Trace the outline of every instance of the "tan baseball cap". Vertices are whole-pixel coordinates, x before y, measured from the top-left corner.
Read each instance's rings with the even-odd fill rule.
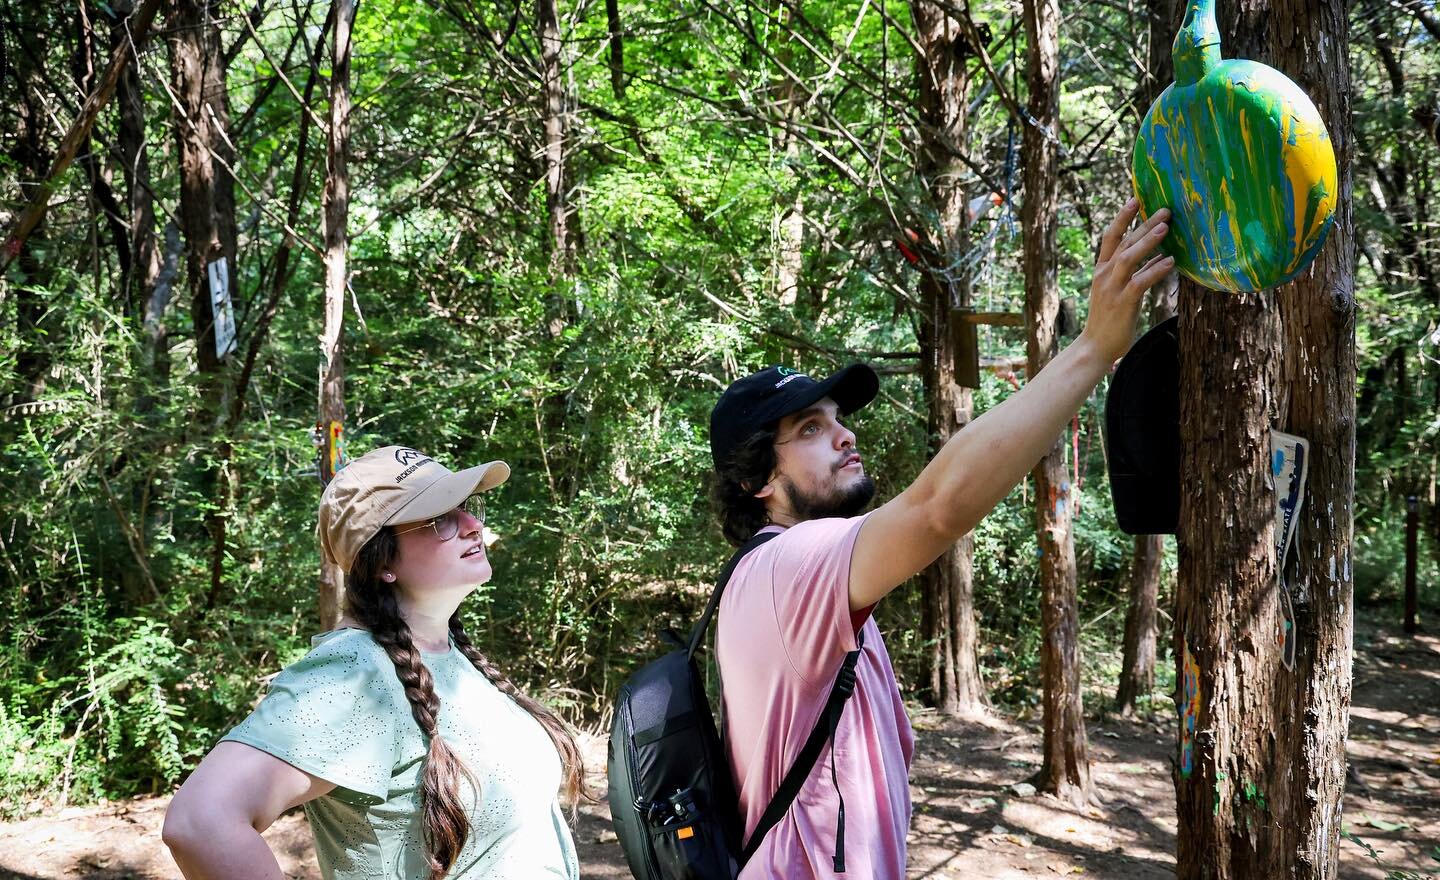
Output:
[[[504,461],[493,461],[454,473],[417,449],[388,445],[370,452],[341,468],[326,487],[320,500],[318,532],[324,556],[348,574],[360,549],[385,526],[424,521],[443,514],[461,505],[468,496],[497,487],[507,479],[511,471]]]

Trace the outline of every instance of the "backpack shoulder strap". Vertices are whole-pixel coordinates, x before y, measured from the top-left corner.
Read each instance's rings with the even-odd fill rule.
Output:
[[[718,607],[723,591],[739,562],[746,554],[779,535],[779,532],[767,532],[754,535],[733,554],[721,572],[711,596],[701,616],[692,629],[687,646],[687,657],[692,659],[699,646],[704,640],[709,623]]]
[[[856,688],[856,666],[864,644],[863,631],[857,634],[857,649],[846,654],[821,715],[792,766],[784,778],[744,848],[739,860],[742,868],[758,849],[767,833],[783,818],[814,767],[827,740],[832,739],[846,703]],[[840,800],[835,859],[835,871],[844,873],[844,805],[842,796]],[[834,776],[832,751],[832,782]]]

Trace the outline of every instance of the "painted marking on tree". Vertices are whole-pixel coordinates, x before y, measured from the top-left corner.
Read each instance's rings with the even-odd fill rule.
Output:
[[[1189,778],[1193,772],[1194,760],[1194,741],[1201,701],[1198,665],[1186,644],[1183,650],[1183,695],[1180,736],[1181,740],[1180,769],[1182,778]]]
[[[350,462],[346,449],[342,422],[331,420],[328,425],[318,422],[312,434],[312,439],[316,447],[319,461],[318,471],[322,485],[328,484],[335,474]]]
[[[1059,486],[1051,485],[1049,489],[1049,500],[1055,516],[1058,520],[1064,517],[1070,491],[1070,481],[1062,481]]]
[[[1243,791],[1245,801],[1253,804],[1261,810],[1266,810],[1268,809],[1264,793],[1255,782],[1251,781],[1244,782]]]

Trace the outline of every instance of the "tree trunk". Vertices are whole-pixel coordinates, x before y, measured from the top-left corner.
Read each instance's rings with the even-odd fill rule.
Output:
[[[576,240],[577,230],[572,228],[569,198],[572,184],[567,153],[567,140],[569,125],[569,103],[566,85],[556,0],[537,0],[537,23],[541,48],[545,185],[550,227],[551,258],[550,265],[554,277],[571,277],[576,269],[578,248]]]
[[[281,238],[273,260],[269,280],[269,293],[251,332],[243,364],[236,382],[236,393],[233,399],[228,422],[233,427],[238,426],[243,412],[243,406],[256,363],[291,276],[290,265],[296,246],[295,237],[287,235]],[[335,18],[333,6],[311,50],[306,81],[300,103],[299,128],[285,216],[285,226],[292,229],[298,226],[309,179],[309,143],[315,115],[305,109],[312,106],[312,98],[319,78],[326,41]]]
[[[1062,437],[1057,437],[1052,447],[1031,473],[1036,483],[1036,527],[1041,554],[1043,719],[1042,766],[1037,776],[1037,787],[1078,805],[1093,797],[1081,692],[1077,576],[1073,542],[1071,492]],[[1023,15],[1029,48],[1027,70],[1029,124],[1023,125],[1024,203],[1022,213],[1027,324],[1027,371],[1032,380],[1058,352],[1056,321],[1060,300],[1057,281],[1058,129],[1059,114],[1058,49],[1059,0],[1024,0]]]
[[[609,34],[609,63],[612,91],[616,102],[623,102],[625,98],[625,89],[623,29],[619,11],[618,0],[605,0],[605,4]]]
[[[350,98],[349,85],[352,33],[355,11],[354,0],[335,0],[333,7],[332,55],[327,148],[327,173],[323,197],[325,291],[324,328],[321,343],[322,362],[319,389],[319,425],[322,432],[329,432],[332,422],[343,425],[345,418],[343,342],[343,321],[347,284],[347,231],[349,190],[348,167]],[[340,568],[322,560],[319,602],[321,628],[328,630],[336,625],[343,607],[344,575]]]
[[[1137,714],[1137,703],[1140,697],[1148,696],[1154,688],[1156,656],[1158,596],[1164,549],[1163,535],[1136,535],[1135,539],[1122,656],[1122,664],[1117,691],[1116,708],[1123,716],[1132,717]]]
[[[161,270],[161,258],[158,246],[145,127],[144,96],[136,67],[128,65],[120,72],[115,95],[118,114],[117,145],[125,184],[131,244],[130,264],[132,268],[124,293],[127,315],[142,319]],[[123,17],[129,13],[134,0],[123,0],[114,7],[119,18],[112,27],[111,42],[114,48],[128,46],[128,29]],[[146,361],[153,363],[153,356]]]
[[[803,184],[792,174],[793,195],[779,208],[776,226],[777,254],[776,265],[776,284],[778,300],[783,306],[793,309],[797,306],[804,263],[804,250],[805,206]],[[794,137],[787,133],[782,135],[783,149],[788,161],[799,161],[799,145]]]
[[[234,182],[228,169],[236,160],[225,133],[229,121],[227,91],[219,25],[221,11],[216,0],[176,0],[169,22],[173,88],[179,105],[176,132],[180,169],[179,215],[186,244],[186,278],[189,292],[201,398],[195,421],[207,436],[219,432],[213,463],[207,466],[202,492],[213,501],[205,522],[211,537],[210,587],[204,607],[215,605],[223,579],[227,520],[234,476],[227,464],[231,457],[229,439],[219,428],[225,411],[227,391],[220,354],[216,349],[216,319],[209,276],[210,266],[223,259],[224,271],[216,270],[232,294],[236,289],[236,238]]]
[[[1188,671],[1198,688],[1181,710],[1195,725],[1192,757],[1177,769],[1178,878],[1336,878],[1350,690],[1355,373],[1347,19],[1341,0],[1245,0],[1220,21],[1227,54],[1268,62],[1294,78],[1322,111],[1340,164],[1340,196],[1331,236],[1309,273],[1272,294],[1234,296],[1181,286],[1182,471],[1195,488],[1182,496],[1176,651],[1182,677]],[[1293,674],[1282,665],[1277,637],[1281,602],[1274,542],[1275,504],[1270,478],[1269,433],[1271,422],[1310,441],[1309,473],[1294,550],[1285,569],[1295,611],[1297,653]]]
[[[775,246],[775,294],[780,304],[793,312],[798,304],[804,263],[805,197],[804,186],[796,170],[801,160],[800,142],[794,130],[804,97],[795,80],[787,71],[794,70],[795,61],[793,47],[795,38],[791,31],[790,11],[783,3],[772,0],[768,7],[769,17],[779,25],[774,29],[776,69],[773,90],[776,97],[773,107],[775,119],[770,129],[773,133],[772,149],[784,156],[782,163],[786,185],[777,188],[774,230],[772,236]]]
[[[569,346],[562,334],[574,319],[571,301],[580,248],[580,224],[571,199],[573,180],[569,139],[571,103],[556,0],[537,0],[537,32],[541,49],[542,122],[545,182],[549,227],[551,289],[546,301],[546,331],[551,344],[551,362],[547,371],[552,390],[537,402],[537,440],[553,504],[567,504],[576,491],[583,466],[573,433],[567,430],[572,382],[567,373],[564,357]]]
[[[181,178],[180,221],[186,244],[186,274],[199,367],[210,417],[223,391],[218,378],[221,362],[215,346],[216,328],[208,275],[209,264],[225,258],[228,288],[234,292],[236,240],[234,184],[228,168],[235,159],[224,132],[229,120],[225,72],[219,65],[221,57],[218,3],[195,0],[177,0],[170,23],[173,85],[182,115],[176,126]]]
[[[1181,754],[1175,777],[1180,824],[1177,855],[1180,877],[1264,877],[1251,869],[1261,849],[1273,849],[1278,840],[1258,848],[1250,835],[1267,832],[1272,822],[1246,794],[1257,783],[1268,800],[1281,794],[1269,785],[1273,748],[1266,746],[1277,726],[1276,698],[1281,669],[1274,631],[1279,614],[1273,541],[1275,506],[1269,483],[1269,426],[1274,416],[1279,319],[1270,294],[1220,294],[1185,280],[1180,291],[1180,326],[1182,479],[1194,487],[1183,494],[1177,543],[1179,556],[1174,649],[1180,686]]]
[[[961,28],[936,2],[915,0],[913,14],[923,55],[918,61],[919,106],[923,127],[920,172],[939,220],[940,247],[927,264],[919,286],[923,311],[918,329],[922,378],[927,406],[927,427],[933,455],[973,417],[973,391],[957,384],[950,309],[971,304],[971,278],[968,271],[951,271],[967,248],[965,191],[959,184],[967,172],[945,144],[964,144],[968,83],[964,54],[957,51]],[[922,598],[922,634],[926,644],[930,704],[946,715],[975,717],[986,714],[987,702],[978,664],[978,629],[973,598],[973,537],[968,533],[919,575]]]

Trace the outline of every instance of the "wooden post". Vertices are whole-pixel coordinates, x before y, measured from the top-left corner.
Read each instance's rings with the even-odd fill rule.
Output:
[[[990,312],[976,312],[971,306],[950,309],[949,324],[954,351],[955,381],[960,387],[973,389],[979,387],[979,375],[982,362],[978,345],[978,326],[982,324],[991,325],[1025,327],[1025,316],[1020,313]]]
[[[1412,494],[1406,497],[1405,581],[1404,612],[1404,633],[1414,634],[1418,631],[1417,618],[1417,554],[1418,532],[1418,497]]]

